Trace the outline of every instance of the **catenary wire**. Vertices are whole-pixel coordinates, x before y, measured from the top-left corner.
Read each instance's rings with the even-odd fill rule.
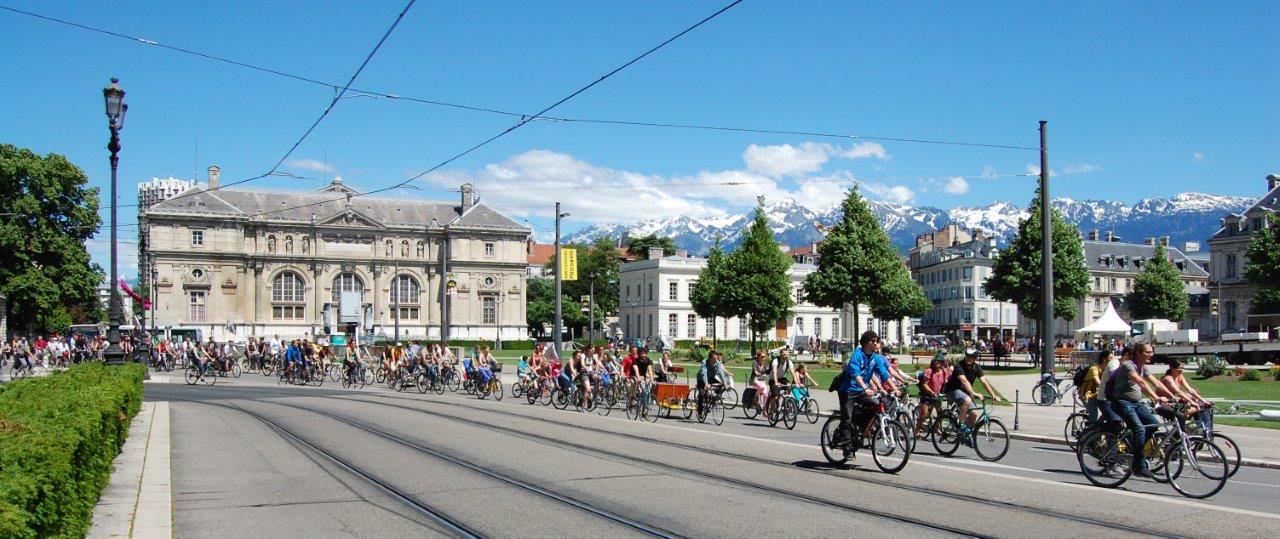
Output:
[[[367,196],[404,187],[413,181],[433,172],[518,129],[544,114],[606,80],[617,73],[641,60],[741,3],[741,0],[734,1],[621,65],[546,107],[534,115],[524,117],[515,124],[424,171],[393,185],[358,194],[352,196]],[[348,198],[345,197],[283,208],[257,214],[262,216],[315,206]]]
[[[1038,150],[1038,148],[1013,145],[920,138],[824,132],[820,131],[759,128],[664,122],[582,118],[538,115],[508,111],[490,107],[455,103],[404,95],[389,91],[352,88],[348,90],[355,94],[507,116],[516,118],[571,123],[700,130],[760,134],[793,135],[852,140],[866,140],[1018,150]],[[85,30],[212,60],[330,88],[337,90],[339,85],[292,73],[181,47],[164,44],[154,40],[126,34],[15,8],[0,5],[0,9]]]

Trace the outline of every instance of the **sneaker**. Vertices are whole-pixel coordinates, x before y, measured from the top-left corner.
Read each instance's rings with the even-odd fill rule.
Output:
[[[1154,481],[1157,480],[1155,475],[1149,470],[1135,470],[1133,473],[1134,476],[1140,477]]]

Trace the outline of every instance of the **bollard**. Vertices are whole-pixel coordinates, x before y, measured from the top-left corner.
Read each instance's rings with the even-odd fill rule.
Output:
[[[1014,430],[1019,430],[1019,410],[1020,394],[1020,390],[1015,390],[1015,399],[1014,403],[1015,407],[1015,411]]]

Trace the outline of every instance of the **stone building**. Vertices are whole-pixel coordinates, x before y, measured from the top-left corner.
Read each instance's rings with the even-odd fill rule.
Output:
[[[1221,218],[1222,226],[1208,241],[1210,256],[1211,295],[1219,301],[1220,316],[1219,325],[1224,331],[1228,332],[1245,327],[1252,299],[1256,292],[1256,287],[1245,280],[1246,252],[1255,232],[1267,228],[1280,210],[1280,175],[1267,175],[1266,193],[1242,214],[1230,214]]]
[[[218,189],[217,168],[210,167],[210,188],[196,188],[139,212],[139,223],[156,282],[156,326],[202,330],[206,336],[241,341],[250,335],[294,337],[340,333],[384,336],[398,338],[439,339],[445,329],[450,339],[527,339],[525,316],[525,242],[531,231],[477,201],[471,184],[462,185],[460,203],[362,196],[337,178],[319,191],[304,193]]]
[[[921,285],[933,306],[922,319],[919,331],[929,335],[945,335],[956,341],[967,339],[975,341],[1014,338],[1019,321],[1016,305],[994,299],[985,291],[985,283],[991,274],[995,256],[999,253],[994,238],[977,237],[950,225],[942,230],[921,236],[909,256],[913,278]],[[935,238],[942,241],[936,245],[932,242]]]

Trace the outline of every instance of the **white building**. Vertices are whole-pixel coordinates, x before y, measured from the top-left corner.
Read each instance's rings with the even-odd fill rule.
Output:
[[[173,177],[155,178],[147,182],[138,183],[138,206],[142,209],[148,208],[155,204],[169,199],[190,189],[205,187],[205,184],[194,179],[186,180]]]
[[[706,257],[664,256],[659,248],[648,259],[622,264],[619,271],[619,324],[624,337],[629,340],[663,338],[679,340],[711,339],[713,331],[720,340],[750,340],[750,334],[745,319],[733,318],[714,320],[720,326],[712,328],[713,320],[696,316],[690,301],[690,294],[701,270],[707,265]],[[787,320],[778,322],[773,330],[761,337],[765,339],[784,339],[791,343],[795,336],[812,336],[824,340],[833,338],[847,342],[857,339],[853,335],[853,316],[850,310],[819,307],[803,300],[802,286],[807,275],[816,270],[816,266],[807,264],[793,264],[789,272],[793,293],[797,299]],[[898,342],[899,326],[907,321],[884,321],[875,319],[864,304],[859,311],[860,330],[874,329],[890,342]],[[904,327],[909,337],[912,328]]]
[[[1221,318],[1218,323],[1224,331],[1229,332],[1246,326],[1251,303],[1257,287],[1245,281],[1246,252],[1255,232],[1267,228],[1280,210],[1280,175],[1267,175],[1267,192],[1242,214],[1230,214],[1222,218],[1222,226],[1208,241],[1210,256],[1211,296],[1219,300]]]
[[[969,239],[965,236],[966,241],[945,247],[912,250],[911,258],[913,278],[922,286],[933,307],[922,319],[918,331],[930,335],[945,335],[957,341],[964,339],[976,340],[980,338],[990,341],[998,337],[1002,340],[1014,337],[1018,326],[1018,314],[1016,305],[994,299],[986,292],[985,285],[991,275],[995,257],[999,252],[994,238]]]

